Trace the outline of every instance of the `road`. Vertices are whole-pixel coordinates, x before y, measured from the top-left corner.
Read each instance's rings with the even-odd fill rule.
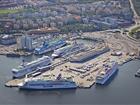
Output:
[[[140,22],[140,17],[137,13],[136,11],[133,3],[132,0],[129,0],[131,8],[134,14],[134,17],[136,25],[138,25]]]

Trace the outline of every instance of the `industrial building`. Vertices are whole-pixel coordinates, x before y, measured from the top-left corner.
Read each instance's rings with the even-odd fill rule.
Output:
[[[19,38],[17,42],[18,42],[18,49],[23,50],[32,51],[33,49],[32,42],[32,38],[28,36],[23,36]]]

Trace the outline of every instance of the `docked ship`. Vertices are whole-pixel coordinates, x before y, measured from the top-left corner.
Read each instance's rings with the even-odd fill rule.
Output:
[[[111,62],[107,64],[103,64],[103,71],[98,74],[96,78],[96,84],[104,85],[107,81],[111,79],[111,77],[117,73],[118,69],[118,63],[116,62]]]
[[[58,57],[64,57],[68,56],[72,54],[75,54],[81,51],[85,50],[85,48],[84,44],[80,43],[82,44],[79,44],[75,43],[77,44],[68,45],[59,49],[55,50],[54,49],[54,53],[52,55],[53,58]]]
[[[35,49],[34,53],[38,55],[42,54],[55,50],[59,48],[61,48],[61,47],[66,45],[66,41],[61,39],[59,39],[49,42],[44,42],[43,45],[39,46],[41,47],[35,48]]]
[[[19,84],[19,88],[25,90],[48,90],[63,89],[76,89],[77,87],[76,83],[74,81],[70,80],[62,79],[60,75],[59,74],[56,80],[52,80],[38,79],[29,79],[29,78],[24,81],[23,83]]]
[[[49,66],[51,65],[52,61],[52,59],[51,58],[47,56],[43,56],[42,58],[39,58],[36,60],[26,63],[23,61],[23,64],[20,65],[16,68],[12,69],[13,77],[15,78],[24,77],[25,75],[38,70],[40,71],[42,67],[43,69],[43,67],[48,68],[46,66],[50,67]]]

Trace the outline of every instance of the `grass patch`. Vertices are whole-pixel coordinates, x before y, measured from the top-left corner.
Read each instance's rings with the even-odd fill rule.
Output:
[[[10,9],[12,10],[8,9],[0,9],[0,15],[3,14],[10,14],[22,12],[28,12],[32,13],[37,11],[37,9],[31,8],[27,8],[23,9]]]
[[[20,11],[20,9],[11,9],[13,10],[7,9],[0,9],[0,14],[9,14],[16,13]]]
[[[140,31],[140,26],[137,27],[132,29],[129,33],[130,36],[131,34],[131,36],[137,32],[139,29]]]

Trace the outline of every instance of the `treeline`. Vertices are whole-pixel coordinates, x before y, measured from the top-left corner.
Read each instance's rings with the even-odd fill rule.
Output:
[[[63,27],[60,27],[60,29],[61,31],[66,33],[71,32],[77,32],[81,31],[86,32],[91,32],[97,30],[97,27],[93,24],[82,24],[78,23],[80,24],[75,24],[67,25]]]

